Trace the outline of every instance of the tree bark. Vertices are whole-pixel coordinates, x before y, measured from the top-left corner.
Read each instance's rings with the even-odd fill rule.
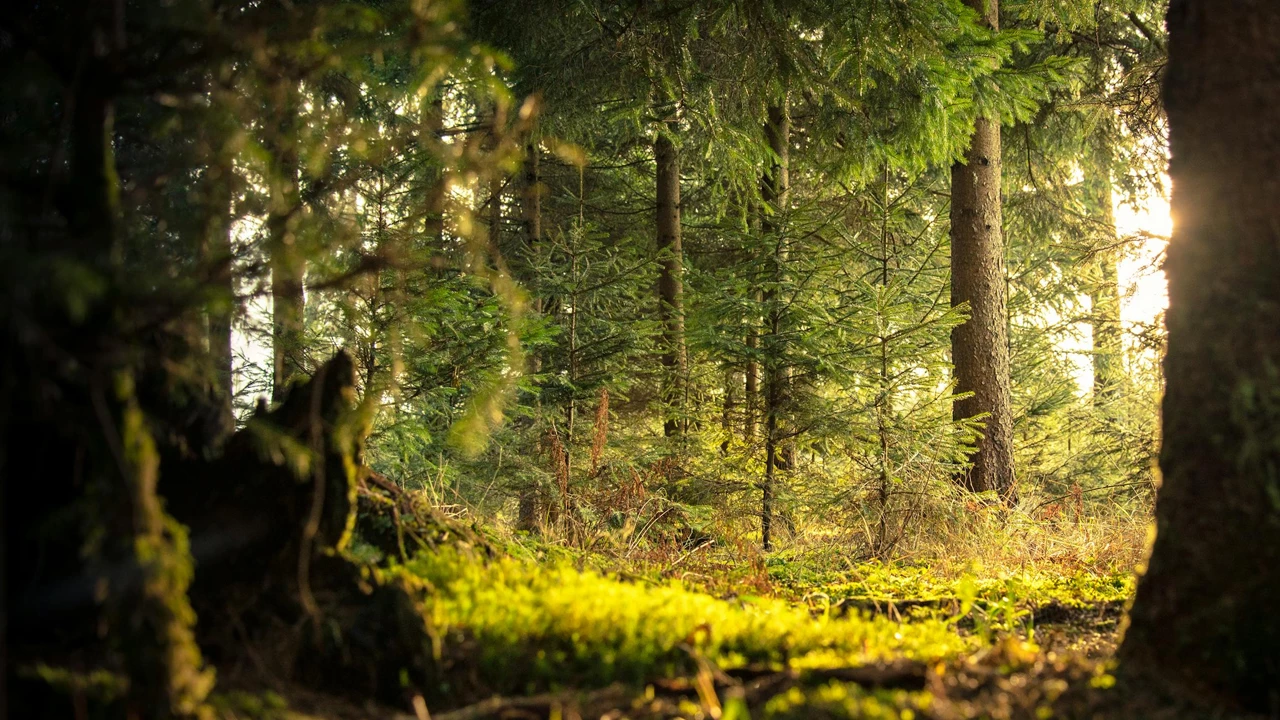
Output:
[[[782,220],[789,198],[789,168],[790,118],[786,105],[769,106],[764,134],[775,158],[761,180],[761,195],[766,209],[761,221],[761,228],[765,238],[772,240],[774,245],[769,264],[770,280],[762,296],[767,315],[765,335],[762,341],[766,356],[764,401],[765,437],[765,477],[762,484],[761,526],[763,548],[768,551],[772,546],[773,507],[778,471],[783,465],[783,456],[788,456],[782,434],[782,412],[787,400],[790,378],[782,352],[783,318],[779,286],[785,279],[787,248]]]
[[[979,117],[963,162],[952,165],[951,233],[952,247],[952,305],[968,305],[970,318],[952,331],[952,352],[957,393],[973,393],[969,397],[953,402],[953,417],[958,421],[979,418],[985,425],[969,467],[957,480],[971,491],[996,491],[1009,504],[1016,500],[1012,451],[1012,419],[1001,198],[1001,133],[999,121]],[[982,14],[987,25],[998,30],[998,0],[965,0]]]
[[[1162,484],[1156,505],[1156,536],[1149,565],[1140,582],[1119,656],[1125,671],[1223,706],[1274,716],[1280,713],[1280,569],[1280,337],[1280,228],[1275,215],[1280,203],[1280,133],[1274,121],[1280,114],[1280,6],[1270,0],[1175,0],[1169,9],[1170,58],[1164,87],[1171,139],[1172,207],[1176,222],[1166,265],[1169,284],[1167,389],[1163,404]]]
[[[296,88],[284,82],[275,133],[269,144],[272,155],[271,202],[269,214],[266,222],[271,272],[271,291],[273,303],[273,401],[281,401],[290,382],[303,374],[301,353],[304,312],[304,289],[305,258],[299,249],[296,231],[300,217],[299,166],[297,127],[298,101]]]
[[[675,124],[669,122],[665,131],[658,134],[654,144],[657,207],[656,216],[659,274],[658,287],[659,315],[662,327],[662,362],[665,371],[664,386],[664,436],[673,437],[683,434],[683,395],[686,370],[685,330],[683,304],[683,263],[680,220],[680,166],[678,153],[668,133],[676,132]]]

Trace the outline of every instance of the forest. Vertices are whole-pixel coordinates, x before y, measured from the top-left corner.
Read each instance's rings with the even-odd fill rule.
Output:
[[[15,0],[0,20],[0,719],[402,720],[1280,718],[1280,3],[1259,0]]]

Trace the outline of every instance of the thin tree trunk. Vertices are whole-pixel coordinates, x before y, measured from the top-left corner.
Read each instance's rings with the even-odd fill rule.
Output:
[[[437,249],[443,250],[444,230],[444,220],[445,188],[443,175],[438,168],[432,168],[425,179],[426,189],[426,198],[424,212],[424,233],[427,238],[435,241]],[[443,97],[438,89],[432,100],[423,106],[423,131],[429,137],[428,143],[441,143],[443,138],[444,120]],[[433,159],[438,155],[434,150],[428,153]]]
[[[761,524],[763,549],[768,550],[772,547],[773,508],[778,470],[782,464],[780,454],[783,445],[781,417],[789,388],[788,368],[782,356],[783,330],[781,299],[778,287],[785,278],[787,249],[782,222],[789,198],[789,167],[790,119],[786,105],[776,105],[769,108],[764,133],[775,158],[762,179],[761,194],[766,210],[762,218],[761,227],[764,237],[773,240],[774,246],[770,261],[770,281],[762,296],[767,315],[765,333],[762,343],[766,353],[765,394],[765,475],[762,487]]]
[[[984,428],[971,460],[972,466],[957,479],[972,491],[996,491],[1006,503],[1017,502],[1013,462],[1012,421],[1004,250],[1002,236],[1001,179],[1001,134],[999,121],[978,117],[964,161],[952,166],[951,232],[952,248],[952,306],[967,304],[970,318],[952,331],[952,353],[957,393],[973,393],[967,398],[955,400],[952,414],[957,421],[981,418]],[[982,14],[987,25],[998,30],[998,0],[965,0]]]
[[[892,468],[890,425],[890,414],[892,410],[892,380],[890,372],[889,347],[889,331],[887,319],[882,316],[878,319],[879,373],[878,378],[879,390],[875,402],[877,429],[880,447],[879,466],[879,517],[875,551],[878,556],[883,557],[889,552],[888,531],[889,500],[893,473]],[[881,271],[880,286],[887,290],[890,280],[890,247],[889,224],[890,207],[889,188],[889,171],[887,163],[882,172],[881,201],[880,256]]]
[[[71,106],[71,149],[68,196],[77,199],[68,209],[70,251],[101,270],[121,259],[120,247],[116,236],[119,193],[114,164],[114,101],[108,94],[100,58],[85,64],[85,77],[77,84],[74,102]]]
[[[759,348],[759,332],[756,326],[758,318],[752,318],[752,328],[746,338],[746,346],[752,354],[752,358],[748,360],[745,370],[744,395],[744,442],[748,448],[753,447],[756,439],[757,431],[757,415],[759,406],[760,384],[760,365],[753,355]],[[753,294],[757,304],[762,302],[761,294],[757,291]]]
[[[748,319],[749,327],[745,340],[749,356],[744,369],[744,442],[750,452],[753,452],[757,433],[758,414],[760,403],[760,364],[757,358],[760,338],[760,317],[753,312]],[[762,237],[761,228],[762,211],[754,203],[748,209],[751,237]],[[762,291],[759,283],[753,280],[749,296],[757,309],[763,305]]]
[[[521,199],[522,207],[522,227],[526,246],[525,250],[530,260],[531,265],[535,265],[541,249],[541,201],[542,185],[540,175],[540,154],[537,142],[530,142],[527,147],[524,168],[524,180]],[[541,295],[533,288],[532,306],[536,314],[541,314],[543,310],[543,301]],[[541,358],[535,353],[531,359],[535,373],[540,370]]]
[[[1123,671],[1173,691],[1202,698],[1226,711],[1241,709],[1274,718],[1280,710],[1280,533],[1280,282],[1280,228],[1275,215],[1280,203],[1280,140],[1273,123],[1280,115],[1280,4],[1265,0],[1221,2],[1182,0],[1172,3],[1168,17],[1170,57],[1164,88],[1171,143],[1172,207],[1177,218],[1166,265],[1169,283],[1167,387],[1163,403],[1162,482],[1156,508],[1157,534],[1147,569],[1140,581],[1120,653]]]
[[[488,219],[488,231],[491,248],[501,249],[503,217],[502,199],[504,180],[500,174],[495,174],[489,184]]]
[[[657,207],[656,218],[659,271],[658,289],[659,315],[662,326],[662,362],[665,372],[663,397],[664,413],[664,435],[671,438],[683,433],[683,391],[686,368],[683,299],[683,263],[680,220],[680,165],[678,153],[668,133],[675,133],[675,123],[669,123],[663,132],[659,132],[654,145]]]
[[[541,187],[538,144],[532,141],[527,145],[524,169],[524,179],[521,198],[522,208],[522,227],[525,240],[525,251],[530,260],[530,264],[536,267],[541,244]],[[537,528],[539,511],[537,491],[533,488],[524,488],[518,494],[517,529],[530,532]],[[538,289],[531,285],[533,312],[540,317],[543,310],[543,301]],[[535,376],[541,372],[542,356],[536,350],[529,357],[529,369]],[[540,405],[541,400],[534,400]]]
[[[1093,396],[1095,404],[1101,405],[1116,397],[1124,380],[1124,368],[1123,333],[1120,310],[1121,305],[1117,263],[1114,257],[1100,257],[1096,263],[1096,283],[1090,294],[1091,301]]]
[[[501,253],[502,246],[504,217],[502,203],[505,186],[505,173],[495,169],[489,178],[487,208],[487,230],[490,247]],[[496,152],[500,142],[499,131],[505,124],[505,113],[500,105],[495,102],[490,109],[489,122],[489,133],[486,139],[486,151]]]
[[[722,415],[722,430],[724,437],[720,446],[721,455],[727,455],[731,446],[734,426],[733,419],[737,403],[736,394],[738,383],[736,371],[731,367],[725,367],[724,372]]]
[[[303,329],[305,256],[300,252],[296,231],[300,216],[299,165],[297,127],[299,102],[296,88],[287,86],[282,89],[274,138],[268,143],[271,153],[271,205],[266,223],[271,272],[271,291],[273,303],[273,401],[281,400],[290,382],[302,374],[302,337]]]
[[[1095,405],[1103,405],[1116,396],[1124,377],[1120,294],[1117,263],[1114,248],[1116,235],[1114,215],[1112,207],[1112,185],[1109,172],[1109,153],[1099,153],[1099,167],[1087,181],[1095,214],[1105,246],[1100,249],[1095,260],[1093,283],[1090,289],[1092,342],[1093,396]]]
[[[212,363],[225,433],[229,434],[234,428],[232,405],[234,394],[233,380],[232,325],[235,307],[235,296],[233,266],[233,253],[231,244],[233,171],[229,163],[216,161],[208,170],[205,185],[207,214],[201,248],[205,265],[213,270],[213,283],[216,294],[208,309],[206,333],[209,356]]]

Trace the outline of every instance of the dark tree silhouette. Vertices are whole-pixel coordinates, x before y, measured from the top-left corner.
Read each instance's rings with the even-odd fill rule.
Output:
[[[1280,241],[1280,174],[1280,6],[1270,0],[1175,0],[1169,10],[1170,58],[1164,90],[1171,135],[1174,229],[1167,262],[1169,284],[1167,387],[1163,408],[1162,486],[1157,505],[1157,534],[1148,569],[1140,582],[1120,657],[1130,670],[1167,681],[1169,687],[1253,711],[1280,713],[1280,619],[1280,436]]]

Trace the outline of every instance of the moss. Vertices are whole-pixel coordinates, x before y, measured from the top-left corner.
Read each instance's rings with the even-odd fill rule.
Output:
[[[104,669],[97,669],[85,672],[79,672],[66,668],[39,663],[31,667],[19,669],[19,676],[40,680],[53,689],[71,695],[82,695],[95,704],[109,704],[123,698],[128,691],[130,682],[127,677]]]
[[[787,594],[812,603],[816,597],[829,606],[875,610],[895,604],[900,611],[911,608],[934,610],[944,616],[965,616],[975,611],[987,617],[999,616],[1006,626],[1016,620],[1031,621],[1043,611],[1069,609],[1080,610],[1104,606],[1118,608],[1133,594],[1134,580],[1132,573],[1093,574],[1089,573],[1063,574],[1054,569],[1034,569],[993,576],[983,576],[967,573],[954,577],[942,577],[926,567],[869,563],[844,572],[834,572],[779,575]]]
[[[518,693],[558,687],[600,686],[617,681],[632,683],[690,672],[696,668],[696,658],[704,658],[723,669],[750,666],[811,668],[857,665],[880,660],[904,658],[933,661],[956,657],[977,648],[975,639],[958,636],[947,622],[933,620],[904,624],[882,617],[817,617],[782,600],[765,598],[722,600],[673,584],[653,585],[625,581],[562,564],[545,567],[512,558],[477,563],[473,554],[442,547],[390,572],[419,587],[429,623],[442,640],[445,665],[454,668],[453,676],[472,674],[491,692]]]
[[[764,707],[764,717],[773,720],[839,718],[857,718],[869,720],[914,720],[927,712],[932,704],[932,697],[928,692],[899,690],[867,689],[855,684],[834,682],[805,692],[800,688],[794,688],[771,699]]]
[[[133,684],[131,701],[140,703],[158,717],[212,717],[204,702],[214,683],[213,671],[205,667],[194,633],[196,618],[187,594],[194,572],[186,529],[164,511],[156,490],[160,459],[144,415],[134,395],[132,376],[124,371],[117,376],[117,396],[122,405],[120,427],[129,497],[126,511],[132,530],[132,553],[142,573],[142,591],[135,607],[119,607],[120,623],[128,632],[126,655]]]

